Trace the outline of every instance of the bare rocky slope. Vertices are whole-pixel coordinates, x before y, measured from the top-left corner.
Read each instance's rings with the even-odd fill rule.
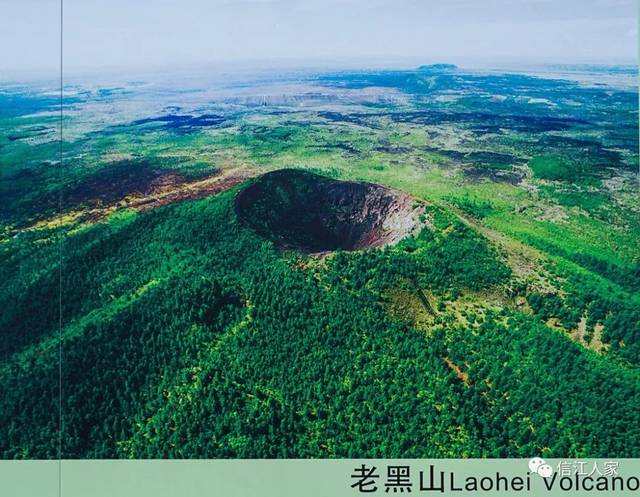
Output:
[[[281,247],[311,253],[319,253],[336,250],[355,250],[382,246],[394,243],[418,229],[420,208],[410,195],[378,185],[364,182],[340,181],[300,170],[286,169],[267,173],[259,177],[236,195],[236,211],[241,222],[253,228],[258,234],[275,242]]]

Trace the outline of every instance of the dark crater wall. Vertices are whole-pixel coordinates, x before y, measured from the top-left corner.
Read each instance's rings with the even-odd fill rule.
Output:
[[[320,253],[339,249],[354,250],[381,246],[396,242],[416,229],[418,214],[413,207],[413,200],[409,195],[379,185],[363,182],[341,181],[328,178],[301,170],[285,169],[263,174],[238,193],[235,204],[236,212],[241,222],[255,230],[258,234],[273,241],[280,247],[312,253]]]

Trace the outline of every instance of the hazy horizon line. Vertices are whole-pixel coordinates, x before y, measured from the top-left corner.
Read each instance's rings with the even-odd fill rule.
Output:
[[[503,56],[493,57],[445,56],[440,58],[431,56],[375,57],[346,57],[315,57],[297,58],[282,57],[251,59],[224,59],[208,61],[179,63],[170,65],[160,64],[150,64],[143,66],[136,64],[106,65],[102,67],[90,66],[91,67],[68,66],[63,63],[62,79],[97,76],[123,76],[125,72],[131,72],[131,77],[147,75],[183,76],[185,71],[193,72],[212,70],[232,70],[240,73],[248,71],[265,72],[280,70],[291,71],[372,70],[409,70],[416,69],[422,65],[445,64],[452,64],[463,70],[513,70],[539,68],[559,65],[571,67],[589,66],[610,67],[618,66],[629,67],[638,67],[638,57],[613,57],[605,58],[537,56],[533,57],[519,57]],[[60,64],[45,68],[25,68],[3,69],[0,73],[0,82],[60,80]]]

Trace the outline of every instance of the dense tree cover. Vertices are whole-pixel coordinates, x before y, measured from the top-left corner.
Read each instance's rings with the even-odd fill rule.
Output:
[[[535,236],[523,236],[527,243],[543,250],[548,254],[555,255],[576,263],[588,270],[601,276],[619,285],[630,292],[636,293],[640,292],[640,264],[636,263],[630,263],[622,264],[613,262],[600,258],[588,253],[578,251],[572,252],[559,245],[558,241],[551,242]]]
[[[640,303],[637,295],[630,294],[613,284],[604,282],[588,274],[569,273],[566,287],[567,293],[562,297],[555,293],[541,294],[537,292],[530,292],[527,297],[529,304],[542,319],[557,318],[566,329],[576,328],[582,317],[586,319],[587,334],[585,338],[590,341],[593,336],[594,327],[599,324],[604,327],[600,340],[608,346],[608,353],[620,357],[636,366],[640,365]]]
[[[511,273],[488,242],[445,210],[429,206],[425,216],[430,228],[392,248],[336,253],[321,260],[280,251],[236,220],[232,191],[216,197],[171,205],[140,215],[122,215],[75,233],[48,232],[49,238],[15,238],[1,250],[0,268],[13,290],[0,293],[3,308],[0,377],[6,390],[0,398],[0,454],[5,458],[57,457],[57,405],[62,400],[62,457],[416,457],[527,456],[537,452],[552,456],[639,456],[640,383],[637,370],[587,350],[542,323],[540,317],[476,307],[465,310],[462,321],[456,310],[456,297],[467,289],[482,291],[508,281]],[[390,313],[386,292],[393,287],[413,291],[415,287],[429,289],[442,304],[428,331]],[[56,238],[64,235],[62,322],[62,399],[59,394],[57,309],[45,303],[57,296],[59,254]],[[592,297],[590,313],[613,331],[621,313],[595,310]],[[558,314],[568,302],[556,302],[535,307],[542,313]]]
[[[430,206],[429,210],[436,230],[423,229],[417,237],[417,249],[412,259],[416,265],[414,274],[424,287],[468,289],[478,290],[505,281],[511,274],[510,268],[499,261],[497,253],[484,239],[450,213]],[[405,247],[414,242],[410,239],[402,242],[401,246]]]
[[[413,71],[364,71],[284,76],[287,95],[268,97],[257,106],[245,90],[264,86],[265,80],[231,82],[224,93],[238,98],[212,105],[210,91],[184,93],[186,87],[131,84],[120,88],[85,88],[65,97],[64,143],[59,142],[58,100],[46,88],[16,87],[0,91],[0,282],[0,458],[159,457],[532,456],[639,456],[640,274],[636,252],[639,227],[633,207],[637,186],[628,172],[638,168],[638,91],[514,74],[480,74],[436,64]],[[334,177],[377,182],[432,200],[446,200],[471,217],[542,251],[544,255],[514,277],[493,246],[447,211],[428,207],[424,220],[430,228],[390,249],[336,253],[321,260],[283,252],[236,221],[232,194],[181,203],[138,215],[126,210],[129,200],[148,201],[158,190],[197,189],[198,180],[212,175],[300,166]],[[249,214],[273,236],[271,203]],[[566,332],[578,329],[593,350],[571,340]],[[304,191],[291,216],[303,221],[299,205],[309,197]],[[275,194],[291,206],[290,190]],[[329,87],[328,91],[309,92],[309,85]],[[427,316],[415,320],[414,303]],[[529,270],[534,283],[518,279]],[[532,315],[492,306],[530,310]],[[59,433],[58,403],[64,412]],[[619,76],[628,69],[606,68]]]

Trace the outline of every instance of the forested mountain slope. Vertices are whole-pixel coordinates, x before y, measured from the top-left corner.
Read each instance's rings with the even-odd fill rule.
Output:
[[[543,321],[553,302],[534,293],[527,294],[535,315],[508,303],[494,306],[481,297],[486,292],[515,297],[517,280],[502,254],[487,239],[441,207],[425,205],[423,231],[387,248],[332,253],[322,258],[282,250],[237,220],[234,202],[239,187],[217,196],[170,205],[142,214],[127,213],[66,236],[64,244],[62,359],[63,457],[507,457],[543,453],[549,455],[633,456],[638,454],[640,396],[637,368],[627,364],[622,353],[599,354],[586,349]],[[2,351],[1,449],[4,457],[56,457],[57,444],[58,365],[57,322],[41,296],[56,292],[58,268],[57,233],[52,232],[35,258],[28,237],[12,240],[11,265],[5,263],[3,278],[14,288],[11,311],[2,315],[6,339]],[[18,279],[31,267],[38,285]],[[23,272],[13,274],[6,268],[23,266]]]

